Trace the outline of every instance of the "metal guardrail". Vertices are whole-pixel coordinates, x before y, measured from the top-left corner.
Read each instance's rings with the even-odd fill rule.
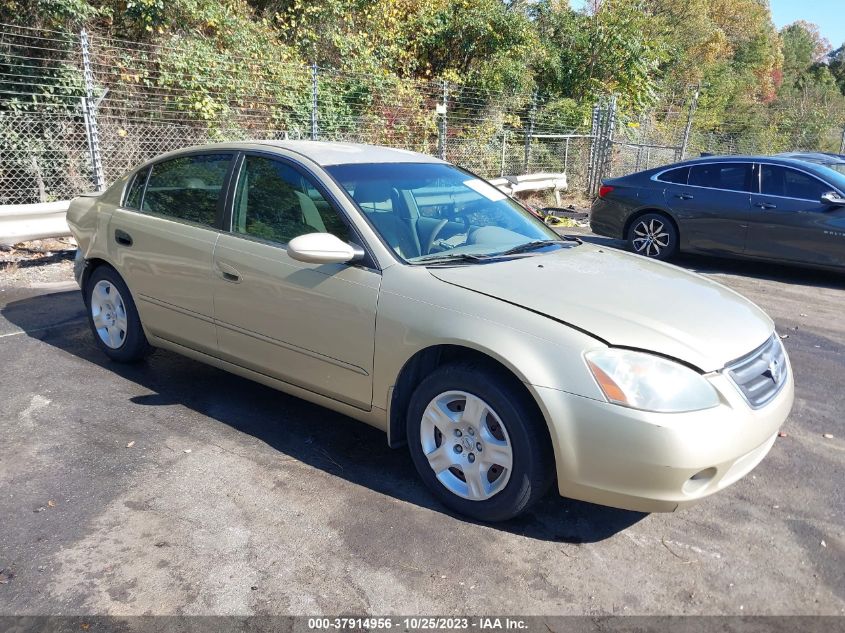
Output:
[[[548,190],[553,190],[558,207],[561,204],[560,193],[567,190],[568,186],[567,175],[564,173],[537,173],[533,174],[506,177],[494,179],[489,182],[507,195],[514,195],[521,192],[528,192]]]
[[[60,202],[17,205],[0,206],[0,245],[11,245],[30,240],[60,237],[66,237],[71,235],[66,219],[66,215],[70,202],[65,200]]]

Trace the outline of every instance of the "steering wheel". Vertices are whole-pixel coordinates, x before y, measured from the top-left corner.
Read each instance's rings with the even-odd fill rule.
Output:
[[[448,219],[443,218],[439,221],[430,234],[426,243],[426,246],[424,254],[426,255],[431,253],[431,249],[433,248],[434,242],[448,222]]]
[[[449,223],[449,218],[444,218],[439,221],[430,234],[428,239],[426,242],[426,246],[424,254],[430,254],[436,240],[442,230]],[[470,220],[467,214],[461,212],[454,215],[458,216],[463,222],[465,231],[468,237],[471,225]]]

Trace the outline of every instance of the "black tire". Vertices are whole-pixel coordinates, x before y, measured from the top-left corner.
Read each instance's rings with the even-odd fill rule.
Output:
[[[415,466],[423,481],[440,501],[456,512],[484,522],[503,521],[521,514],[543,497],[554,479],[554,457],[547,427],[536,405],[515,378],[504,372],[474,363],[457,363],[438,368],[421,382],[412,395],[407,414],[407,436],[410,453]],[[478,397],[492,409],[505,428],[512,452],[512,466],[502,488],[486,499],[472,500],[455,493],[439,480],[425,453],[422,443],[423,414],[428,406],[435,398],[449,391],[458,391]],[[440,434],[440,444],[460,440]],[[485,472],[488,477],[495,476],[497,466],[493,466]]]
[[[628,248],[633,252],[656,260],[666,260],[674,256],[678,251],[679,239],[678,232],[673,221],[666,214],[655,212],[648,212],[634,219],[629,226],[626,237]]]
[[[128,363],[140,361],[153,351],[147,340],[142,328],[140,318],[131,293],[119,274],[111,266],[102,265],[95,269],[86,281],[84,292],[84,297],[89,324],[96,344],[111,359],[119,362]],[[125,315],[126,327],[120,339],[118,347],[111,347],[104,342],[95,324],[92,305],[97,301],[91,297],[100,282],[105,282],[113,287],[119,294],[120,301],[114,301],[116,305],[122,304]]]

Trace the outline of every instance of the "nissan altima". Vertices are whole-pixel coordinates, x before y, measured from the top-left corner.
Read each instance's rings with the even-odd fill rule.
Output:
[[[156,347],[171,350],[348,415],[385,431],[391,447],[406,445],[417,472],[436,497],[453,510],[481,520],[503,520],[525,511],[553,486],[566,497],[641,511],[673,511],[725,488],[751,471],[770,450],[794,400],[790,363],[770,318],[752,303],[723,286],[670,265],[557,235],[514,201],[475,175],[441,160],[412,152],[364,145],[284,141],[205,145],[169,153],[138,166],[104,192],[75,199],[67,218],[79,246],[76,267],[94,341],[114,361],[140,361]]]
[[[626,240],[631,251],[656,259],[668,259],[680,251],[731,257],[741,257],[842,270],[845,266],[845,174],[834,169],[836,159],[829,156],[827,165],[809,161],[808,155],[784,156],[745,156],[700,158],[604,181],[591,209],[590,226],[596,234]]]

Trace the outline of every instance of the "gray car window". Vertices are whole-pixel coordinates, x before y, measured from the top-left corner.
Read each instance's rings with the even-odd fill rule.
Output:
[[[258,156],[246,156],[238,180],[233,209],[232,228],[234,232],[252,236],[279,243],[286,243],[295,237],[309,233],[328,232],[345,241],[349,241],[349,231],[344,221],[308,178],[284,162]]]
[[[691,166],[688,184],[701,187],[744,192],[750,191],[750,185],[751,165],[746,163],[708,163]]]
[[[231,158],[231,154],[210,154],[182,156],[155,164],[149,177],[143,199],[142,211],[213,227],[216,223],[218,202]]]
[[[687,184],[690,168],[688,167],[683,167],[681,168],[673,169],[660,174],[657,178],[659,181],[678,184]]]
[[[796,170],[785,167],[773,165],[763,165],[761,177],[761,192],[765,195],[796,198],[818,201],[823,194],[833,189],[814,177]]]

